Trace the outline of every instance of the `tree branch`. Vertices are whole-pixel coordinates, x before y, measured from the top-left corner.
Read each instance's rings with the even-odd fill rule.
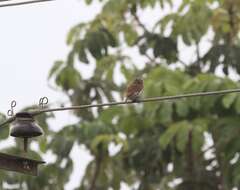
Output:
[[[216,142],[218,142],[217,136],[216,136],[213,131],[212,136],[215,150],[215,154],[217,162],[218,162],[220,175],[216,178],[218,178],[218,190],[226,190],[225,186],[224,175],[224,169],[222,160],[222,156],[220,151],[218,151],[216,144]]]
[[[200,72],[201,71],[200,62],[201,59],[200,54],[199,42],[196,42],[196,53],[197,57],[196,64],[197,71]]]
[[[133,13],[132,11],[132,15],[139,26],[143,29],[145,33],[150,33],[143,23],[141,22],[139,18],[136,14],[137,13]]]
[[[228,37],[227,38],[229,46],[232,46],[233,45],[233,41],[235,32],[235,28],[234,17],[235,16],[234,13],[234,8],[233,6],[235,5],[231,4],[228,9],[229,18],[229,22],[230,28],[231,29],[228,33]]]
[[[210,150],[214,149],[215,147],[216,146],[212,145],[210,146],[198,154],[198,157],[203,156],[204,156],[204,154]]]
[[[99,175],[101,169],[101,165],[103,157],[102,155],[102,151],[100,150],[98,154],[96,156],[96,166],[92,179],[89,189],[90,190],[95,190],[96,186],[96,182]]]
[[[184,61],[179,58],[177,58],[180,63],[185,66],[187,66],[187,65]]]
[[[136,13],[132,12],[131,13],[134,19],[137,23],[140,28],[143,28],[141,29],[145,32],[143,33],[149,33],[150,35],[151,31],[150,33],[149,31],[146,27],[141,21],[139,17],[138,17]],[[150,62],[157,64],[161,64],[157,62],[155,58],[153,58],[145,52],[144,55],[148,58]]]
[[[191,181],[195,182],[195,168],[194,159],[195,161],[194,154],[192,145],[193,141],[192,143],[193,140],[192,131],[193,130],[189,131],[188,137],[188,141],[186,151],[187,163],[186,170],[188,175],[188,179],[186,180],[190,180],[191,178]],[[196,183],[190,183],[189,189],[190,188],[192,190],[196,189],[194,184]]]

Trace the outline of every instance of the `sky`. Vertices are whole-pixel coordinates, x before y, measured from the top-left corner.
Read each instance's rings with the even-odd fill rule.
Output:
[[[1,51],[0,62],[1,67],[0,74],[1,88],[0,111],[6,113],[6,110],[9,108],[11,100],[15,99],[17,102],[17,110],[27,105],[38,103],[39,98],[43,96],[47,96],[50,102],[62,98],[62,95],[50,89],[47,84],[48,83],[47,79],[48,73],[53,64],[53,62],[59,59],[65,59],[69,48],[66,44],[66,36],[70,28],[81,21],[85,21],[91,19],[99,11],[100,7],[97,5],[87,7],[79,0],[57,0],[55,1],[21,6],[0,8],[0,15],[1,30],[0,41],[0,53]]]

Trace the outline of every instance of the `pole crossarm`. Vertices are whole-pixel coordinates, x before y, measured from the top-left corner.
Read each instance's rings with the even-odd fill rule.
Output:
[[[157,97],[147,98],[141,99],[136,102],[128,101],[112,102],[99,104],[95,104],[83,105],[66,107],[54,108],[47,109],[35,110],[29,111],[29,114],[33,115],[31,116],[36,116],[42,114],[42,113],[60,111],[71,110],[88,109],[86,108],[98,107],[113,106],[117,105],[132,104],[145,103],[149,102],[162,101],[176,100],[186,98],[196,97],[203,96],[223,95],[225,94],[234,93],[240,92],[240,89],[229,89],[227,90],[214,91],[206,92],[201,92],[185,94],[180,95],[168,96]],[[15,116],[12,117],[0,124],[0,127],[15,120]]]

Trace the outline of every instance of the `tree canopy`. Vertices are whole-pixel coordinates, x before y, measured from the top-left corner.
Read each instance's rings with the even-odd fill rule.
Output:
[[[223,190],[240,189],[240,162],[239,158],[240,144],[240,116],[240,96],[235,93],[226,95],[206,97],[198,97],[166,102],[161,102],[103,108],[78,110],[72,113],[80,119],[77,123],[65,126],[57,132],[52,131],[47,121],[54,114],[44,114],[36,118],[45,131],[45,136],[35,141],[39,146],[39,152],[30,152],[31,156],[39,158],[48,151],[56,156],[56,161],[41,168],[40,175],[36,178],[12,173],[0,172],[0,183],[2,187],[7,184],[16,189],[64,189],[64,185],[69,181],[73,168],[73,161],[69,155],[74,145],[84,145],[94,158],[87,166],[83,179],[79,181],[79,187],[75,190],[92,190],[121,189],[122,184],[128,185],[132,189],[147,190]],[[143,97],[150,97],[219,90],[234,88],[240,88],[239,83],[235,80],[230,79],[232,74],[237,77],[240,73],[240,40],[239,36],[240,24],[240,0],[183,0],[178,2],[171,0],[98,0],[102,5],[102,9],[93,20],[85,23],[80,23],[71,28],[67,37],[67,43],[71,49],[66,59],[56,61],[49,73],[49,81],[68,96],[73,105],[79,105],[112,101],[123,99],[123,93],[127,83],[140,75],[144,80],[144,90]],[[150,19],[153,12],[158,13],[159,18],[152,18],[155,23],[150,26],[142,18],[146,13]],[[182,52],[189,48],[193,50],[190,61]],[[84,70],[94,66],[94,72],[86,77]],[[8,133],[7,128],[0,133],[2,141],[7,138]],[[9,153],[18,153],[19,147],[3,150]],[[96,0],[84,0],[88,4],[96,3]],[[115,154],[111,153],[111,146],[116,148]]]

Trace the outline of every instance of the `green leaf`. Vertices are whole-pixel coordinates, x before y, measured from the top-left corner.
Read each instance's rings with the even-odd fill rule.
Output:
[[[101,30],[105,39],[106,43],[112,47],[116,47],[118,44],[116,39],[112,33],[108,30],[105,28],[101,28]]]
[[[72,44],[80,37],[80,33],[84,28],[86,25],[85,23],[81,23],[77,25],[73,27],[72,27],[67,36],[67,43],[68,45]]]
[[[0,128],[0,140],[3,140],[8,138],[9,136],[9,125],[5,124],[7,125],[5,125],[1,127]],[[6,117],[4,114],[0,113],[0,123],[4,123],[2,122],[6,121],[7,118]]]
[[[227,109],[231,107],[231,106],[234,102],[237,96],[237,94],[235,93],[231,93],[233,94],[229,94],[225,95],[223,99],[222,100],[223,106]]]
[[[172,121],[173,105],[171,102],[167,102],[165,103],[161,103],[160,108],[157,112],[157,117],[159,121],[159,122],[163,123],[167,123],[171,121]]]
[[[187,102],[187,100],[179,100],[175,102],[176,107],[176,111],[179,116],[182,117],[186,117],[189,113],[189,108]]]
[[[125,64],[121,64],[120,68],[121,72],[124,76],[126,79],[130,80],[133,74],[133,70],[126,67]]]
[[[193,151],[198,154],[202,149],[203,144],[204,146],[205,140],[204,133],[208,131],[208,127],[210,122],[210,120],[206,118],[196,118],[198,119],[194,119],[191,123],[192,123],[192,143]]]
[[[160,136],[159,140],[160,146],[164,149],[169,145],[173,138],[177,133],[180,129],[180,128],[179,124],[174,124],[170,126],[169,126],[167,130]]]
[[[78,55],[79,62],[80,61],[84,63],[89,63],[89,60],[88,60],[86,52],[85,47],[84,41],[80,40],[79,40],[75,43],[74,48],[75,48],[74,50]]]
[[[189,132],[192,128],[191,124],[187,121],[182,121],[180,122],[174,123],[173,125],[169,126],[167,130],[161,135],[159,140],[160,146],[164,149],[170,144],[175,136],[177,137],[177,144],[176,144],[179,151],[184,151],[186,144],[188,140],[188,136]]]
[[[150,47],[145,43],[144,43],[139,46],[139,50],[140,54],[144,55],[148,49]]]
[[[73,145],[73,143],[74,143],[72,139],[71,140],[68,138],[61,138],[61,135],[58,135],[53,139],[52,140],[48,146],[49,147],[47,148],[52,147],[52,151],[56,154],[61,158],[69,157],[69,155],[72,149]]]
[[[57,85],[61,86],[66,90],[72,89],[78,87],[80,82],[81,77],[80,74],[74,67],[70,66],[65,66],[59,73],[56,78],[56,81]]]
[[[98,60],[98,59],[102,58],[103,54],[102,53],[102,49],[104,46],[104,39],[102,39],[101,35],[100,37],[98,32],[92,32],[88,34],[86,38],[86,46],[91,54],[92,54],[93,57]]]
[[[91,4],[93,0],[85,0],[86,4],[90,5]]]
[[[177,147],[180,152],[184,152],[188,141],[189,139],[189,132],[191,131],[192,127],[192,126],[189,122],[185,121],[178,123],[179,127],[179,129],[177,133]]]
[[[6,120],[6,116],[4,114],[0,113],[0,123],[2,123]]]
[[[9,136],[9,127],[5,126],[3,127],[1,127],[0,130],[0,140],[4,140],[8,138]]]
[[[118,107],[112,107],[114,108],[107,109],[102,112],[100,116],[102,122],[103,121],[105,123],[110,123],[108,124],[112,123],[112,121],[115,117],[119,116],[122,112],[122,108]]]
[[[45,138],[40,138],[39,141],[39,146],[40,150],[44,153],[46,153],[47,149],[47,139]]]
[[[55,61],[55,62],[51,69],[49,73],[48,78],[49,80],[51,78],[53,74],[58,74],[56,73],[60,70],[61,66],[65,63],[62,61]]]
[[[138,34],[135,29],[134,29],[132,25],[126,24],[123,26],[123,30],[126,41],[129,46],[135,45],[134,44],[138,36]]]
[[[238,95],[235,102],[235,106],[234,106],[237,113],[240,114],[240,96]]]

